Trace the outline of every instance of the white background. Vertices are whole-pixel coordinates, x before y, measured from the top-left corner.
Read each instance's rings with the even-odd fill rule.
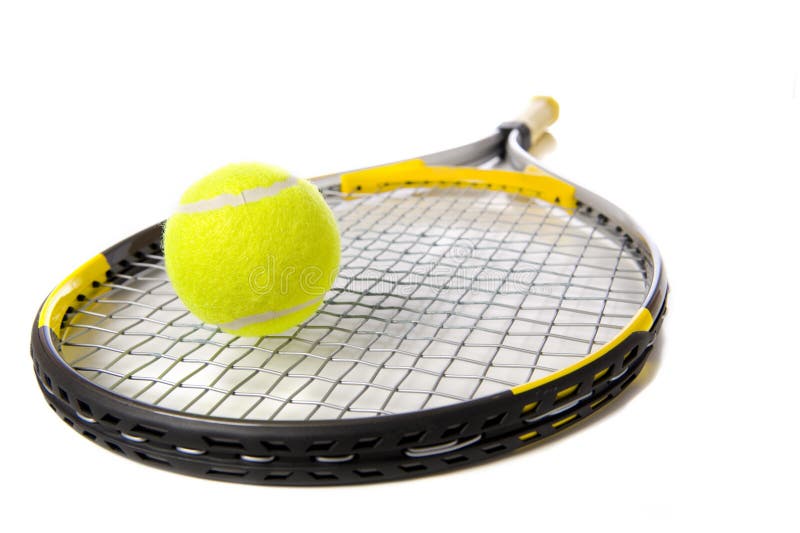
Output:
[[[800,41],[792,2],[668,2],[657,8],[643,2],[443,3],[396,3],[218,3],[4,2],[0,8],[0,175],[3,187],[3,330],[7,337],[2,393],[2,482],[6,495],[0,521],[63,530],[368,531],[532,530],[641,531],[734,527],[798,531],[798,387],[796,210],[800,164]],[[629,211],[661,246],[672,288],[670,310],[659,346],[646,373],[610,411],[548,443],[487,465],[414,481],[331,489],[298,489],[245,486],[189,478],[135,464],[92,445],[57,419],[39,396],[28,354],[30,327],[39,305],[52,287],[85,259],[120,239],[167,216],[186,185],[224,163],[242,160],[272,161],[306,177],[416,155],[474,139],[515,114],[531,94],[551,94],[561,100],[561,120],[551,130],[559,145],[545,161]]]

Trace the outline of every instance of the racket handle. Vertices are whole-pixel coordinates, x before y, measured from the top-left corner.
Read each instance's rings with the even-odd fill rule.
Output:
[[[537,96],[532,98],[526,109],[517,119],[529,128],[531,137],[531,142],[535,142],[546,130],[550,126],[557,120],[559,113],[559,106],[555,99],[545,96]]]

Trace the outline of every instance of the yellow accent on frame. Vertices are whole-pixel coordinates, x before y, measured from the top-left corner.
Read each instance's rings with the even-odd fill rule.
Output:
[[[609,372],[610,368],[607,368],[595,374],[594,379],[595,382],[601,379],[602,378]]]
[[[528,196],[539,198],[566,208],[576,207],[575,187],[531,165],[521,172],[505,170],[481,169],[470,167],[429,166],[421,159],[413,159],[398,163],[341,174],[341,189],[343,193],[376,193],[404,187],[435,187],[443,185],[459,187],[484,188],[522,194]]]
[[[92,287],[92,282],[96,281],[101,282],[106,280],[106,274],[110,267],[104,255],[98,254],[77,269],[51,292],[44,304],[40,313],[38,327],[48,326],[54,332],[56,336],[60,336],[62,319],[68,307],[74,303],[79,294],[85,294],[91,291],[95,293],[99,290]]]
[[[573,414],[571,415],[553,423],[552,426],[553,428],[557,428],[566,424],[577,418],[578,414]]]
[[[595,352],[589,355],[576,364],[549,375],[541,379],[527,383],[519,385],[511,389],[513,394],[517,395],[523,393],[551,382],[571,373],[580,368],[585,366],[598,359],[610,351],[618,345],[633,332],[642,331],[647,331],[653,326],[653,318],[650,312],[647,308],[641,308],[634,316],[626,327],[621,331],[611,340]]]
[[[535,431],[533,431],[519,436],[518,439],[521,441],[525,441],[533,438],[537,436],[539,432]]]
[[[562,390],[557,393],[556,398],[558,400],[560,400],[571,395],[572,394],[578,389],[578,385],[574,385],[572,386]]]
[[[524,407],[523,405],[522,414],[527,413],[534,410],[539,403],[540,402],[536,401],[525,405]]]

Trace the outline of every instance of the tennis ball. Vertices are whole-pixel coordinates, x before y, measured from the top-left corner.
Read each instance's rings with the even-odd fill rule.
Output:
[[[280,168],[256,163],[241,163],[223,167],[192,185],[182,196],[179,207],[166,223],[163,236],[166,271],[178,296],[190,311],[205,322],[217,325],[225,332],[245,336],[260,336],[282,332],[300,323],[312,315],[321,304],[336,275],[340,254],[340,240],[335,218],[319,190],[309,182],[292,176]]]

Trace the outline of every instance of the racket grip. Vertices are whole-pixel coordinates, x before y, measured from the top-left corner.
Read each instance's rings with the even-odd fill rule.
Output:
[[[559,106],[554,98],[546,96],[537,96],[532,98],[526,109],[517,119],[529,128],[531,137],[531,143],[535,142],[546,130],[550,126],[557,120],[559,113]]]

